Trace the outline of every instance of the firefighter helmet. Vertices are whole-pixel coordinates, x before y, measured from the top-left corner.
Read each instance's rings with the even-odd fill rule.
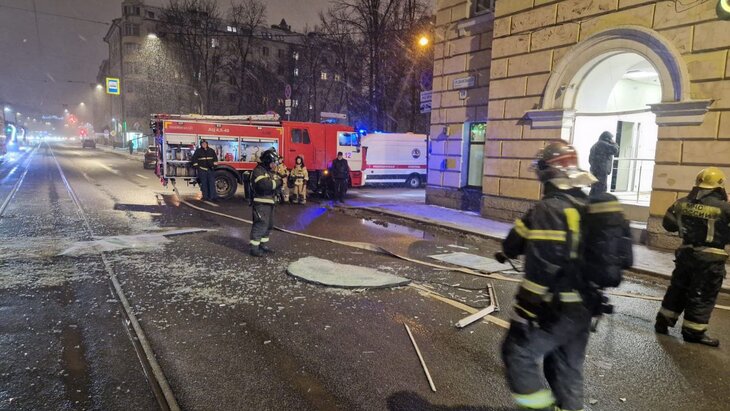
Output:
[[[278,156],[275,149],[274,148],[270,148],[262,153],[260,157],[260,162],[266,165],[277,162],[278,160]]]
[[[584,187],[589,186],[597,181],[593,175],[586,171],[579,168],[577,152],[573,146],[563,141],[556,141],[549,144],[539,151],[533,164],[533,168],[542,183],[550,182],[557,187],[561,189],[567,189],[577,187]]]
[[[719,168],[715,167],[709,167],[702,170],[698,174],[696,178],[696,182],[695,186],[700,188],[707,189],[723,188],[725,184],[725,175]]]

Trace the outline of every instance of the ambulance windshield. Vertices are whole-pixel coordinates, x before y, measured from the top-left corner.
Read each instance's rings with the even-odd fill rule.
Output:
[[[353,132],[340,132],[338,138],[339,136],[339,146],[347,146],[360,147],[360,134]]]

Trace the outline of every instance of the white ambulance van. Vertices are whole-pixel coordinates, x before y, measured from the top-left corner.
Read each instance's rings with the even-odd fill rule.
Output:
[[[405,183],[409,188],[418,188],[426,183],[427,174],[427,136],[423,134],[405,133],[372,133],[361,137],[361,170],[362,174],[361,185]]]

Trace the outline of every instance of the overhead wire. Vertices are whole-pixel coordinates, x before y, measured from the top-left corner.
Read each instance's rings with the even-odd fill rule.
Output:
[[[0,8],[4,8],[9,9],[31,13],[50,16],[63,18],[91,23],[109,26],[111,23],[97,20],[90,19],[71,16],[49,12],[40,11],[23,8],[19,7],[11,6],[0,4]]]

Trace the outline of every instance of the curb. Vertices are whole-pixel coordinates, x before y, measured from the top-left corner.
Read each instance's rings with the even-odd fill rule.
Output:
[[[445,229],[456,231],[465,234],[474,235],[483,238],[501,241],[505,237],[473,230],[452,224],[442,222],[428,218],[418,217],[377,207],[351,206],[337,206],[346,209],[361,210],[391,216],[424,224],[436,226]],[[638,267],[633,267],[626,271],[636,274],[665,280],[669,280],[672,276]],[[720,292],[724,294],[730,294],[730,286],[723,286]]]

